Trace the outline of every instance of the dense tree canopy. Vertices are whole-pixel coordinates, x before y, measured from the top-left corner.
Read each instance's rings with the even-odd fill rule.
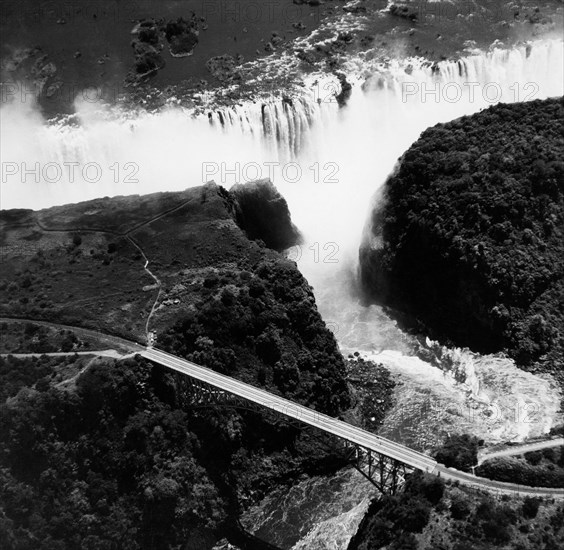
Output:
[[[435,452],[435,457],[438,462],[448,467],[452,467],[464,471],[470,471],[472,467],[477,464],[477,456],[479,441],[476,437],[466,434],[449,436],[441,447]]]
[[[524,366],[539,362],[552,367],[562,363],[564,355],[564,186],[564,111],[562,98],[511,105],[501,104],[474,115],[428,129],[404,155],[396,172],[386,183],[384,205],[375,209],[372,218],[373,235],[384,239],[382,247],[364,246],[360,253],[365,286],[372,296],[416,316],[438,334],[483,351],[506,350]]]
[[[191,425],[190,415],[174,406],[174,392],[166,392],[166,374],[141,360],[131,359],[120,363],[100,360],[77,378],[76,391],[64,391],[48,387],[38,390],[23,390],[16,399],[2,406],[0,417],[0,498],[3,520],[0,524],[0,540],[3,548],[33,549],[72,548],[165,548],[190,538],[196,530],[203,534],[216,528],[226,516],[225,501],[211,476],[198,460],[200,442],[197,436],[188,429]]]
[[[184,318],[159,338],[159,345],[195,362],[290,397],[326,413],[335,415],[349,406],[350,400],[345,380],[345,366],[333,335],[326,327],[314,304],[314,294],[292,262],[264,260],[256,265],[253,271],[223,270],[220,275],[211,274],[204,280],[200,301]]]
[[[274,486],[309,472],[324,472],[346,463],[346,458],[327,441],[325,446],[277,418],[241,409],[195,407],[189,399],[186,378],[137,358],[121,360],[74,357],[0,358],[3,406],[0,412],[0,547],[21,550],[63,550],[211,548],[216,540],[230,532],[244,500],[258,499]],[[186,307],[173,327],[159,334],[159,346],[209,367],[286,396],[336,416],[350,405],[344,362],[332,333],[326,327],[316,309],[312,291],[292,262],[270,256],[248,266],[209,270],[197,291],[194,307]],[[75,375],[61,383],[62,367]]]
[[[317,471],[329,459],[337,466],[338,454],[332,455],[330,444],[325,451],[290,426],[277,424],[250,411],[190,407],[185,396],[183,378],[139,358],[120,361],[98,358],[75,380],[75,386],[55,387],[47,383],[24,389],[0,408],[0,547],[26,550],[126,548],[130,549],[211,548],[216,540],[227,533],[240,512],[240,496],[261,495],[275,485],[309,471]]]
[[[409,476],[403,493],[374,499],[347,550],[419,550],[491,550],[495,548],[517,550],[524,550],[540,548],[551,550],[561,549],[564,538],[564,506],[559,502],[548,499],[511,497],[476,491],[449,483],[444,486],[439,478],[414,474]]]

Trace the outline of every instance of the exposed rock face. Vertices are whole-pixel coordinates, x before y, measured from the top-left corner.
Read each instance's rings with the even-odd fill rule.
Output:
[[[235,203],[236,221],[250,239],[261,239],[270,248],[280,251],[298,243],[300,239],[299,231],[292,223],[287,203],[270,180],[264,179],[244,184],[237,184],[230,189],[230,194],[234,199]]]
[[[340,107],[344,107],[348,101],[352,93],[352,85],[347,81],[346,76],[342,73],[337,73],[336,76],[338,77],[341,87],[341,92],[335,97]]]
[[[545,368],[559,370],[564,347],[564,313],[561,306],[564,293],[564,218],[563,107],[562,98],[521,104],[496,106],[478,114],[428,129],[403,157],[397,170],[386,183],[384,201],[373,211],[370,234],[360,251],[361,270],[364,287],[372,298],[419,318],[436,334],[483,351],[507,350],[521,365],[543,364]]]
[[[134,38],[131,44],[134,50],[135,58],[134,69],[128,76],[127,82],[131,85],[135,85],[148,78],[153,76],[167,64],[162,53],[167,43],[171,57],[184,57],[192,55],[194,49],[199,41],[199,27],[204,19],[198,17],[192,12],[190,18],[179,18],[167,22],[163,20],[147,19],[141,21],[130,31]]]

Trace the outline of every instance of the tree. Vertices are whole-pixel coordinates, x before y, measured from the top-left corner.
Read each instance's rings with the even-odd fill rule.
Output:
[[[451,515],[455,520],[461,520],[466,518],[469,514],[471,510],[467,499],[464,495],[456,493],[452,497],[450,509]]]
[[[477,456],[479,439],[474,436],[466,434],[460,435],[453,435],[447,438],[444,444],[435,454],[436,460],[448,467],[452,467],[464,471],[470,471],[472,467],[477,464]]]
[[[400,524],[405,531],[412,533],[421,533],[427,524],[428,524],[430,515],[430,507],[427,502],[417,498],[413,498],[403,504],[403,508],[399,514],[398,524]]]
[[[539,498],[529,497],[525,497],[522,507],[522,511],[525,518],[531,519],[535,518],[537,515],[541,500]]]

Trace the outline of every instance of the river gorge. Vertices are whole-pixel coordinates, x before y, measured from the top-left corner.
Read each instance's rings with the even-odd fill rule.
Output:
[[[315,71],[303,76],[301,84],[284,93],[216,106],[212,102],[196,109],[178,106],[172,98],[164,109],[149,111],[90,101],[87,93],[75,99],[75,113],[47,120],[33,102],[14,101],[2,109],[2,159],[2,209],[41,208],[104,197],[182,190],[212,181],[228,189],[236,184],[269,177],[287,201],[293,222],[302,233],[303,241],[285,251],[313,288],[318,309],[345,357],[354,354],[388,368],[395,382],[394,403],[378,433],[426,453],[438,446],[448,433],[468,433],[484,440],[487,445],[520,441],[545,435],[562,420],[560,387],[551,375],[525,372],[504,354],[480,354],[467,349],[443,345],[403,328],[384,306],[366,302],[358,278],[359,248],[369,229],[370,212],[384,198],[381,189],[400,157],[427,127],[473,114],[498,103],[511,103],[560,96],[564,93],[564,42],[559,38],[542,38],[510,47],[494,46],[487,51],[475,48],[456,60],[432,62],[422,57],[397,58],[382,66],[361,51],[349,57],[342,67],[343,77]],[[333,475],[304,478],[290,489],[277,489],[242,515],[245,528],[271,543],[292,550],[346,550],[376,491],[358,472],[347,468]]]

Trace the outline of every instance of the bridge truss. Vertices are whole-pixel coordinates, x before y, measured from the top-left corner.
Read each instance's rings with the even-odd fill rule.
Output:
[[[396,494],[404,485],[406,475],[414,469],[401,462],[370,449],[365,448],[357,444],[345,441],[346,448],[350,450],[350,456],[352,457],[354,467],[375,486],[382,494]]]
[[[403,486],[407,474],[414,469],[399,461],[350,441],[322,432],[325,437],[336,437],[344,446],[345,454],[355,468],[383,494],[396,494]],[[248,400],[220,389],[210,384],[180,373],[173,373],[181,406],[194,409],[200,408],[205,409],[213,408],[222,409],[229,408],[253,412],[264,416],[266,409],[260,404]],[[302,430],[306,428],[319,432],[319,430],[276,411],[270,411],[272,423],[277,424],[282,423]],[[318,432],[315,436],[322,440]]]

